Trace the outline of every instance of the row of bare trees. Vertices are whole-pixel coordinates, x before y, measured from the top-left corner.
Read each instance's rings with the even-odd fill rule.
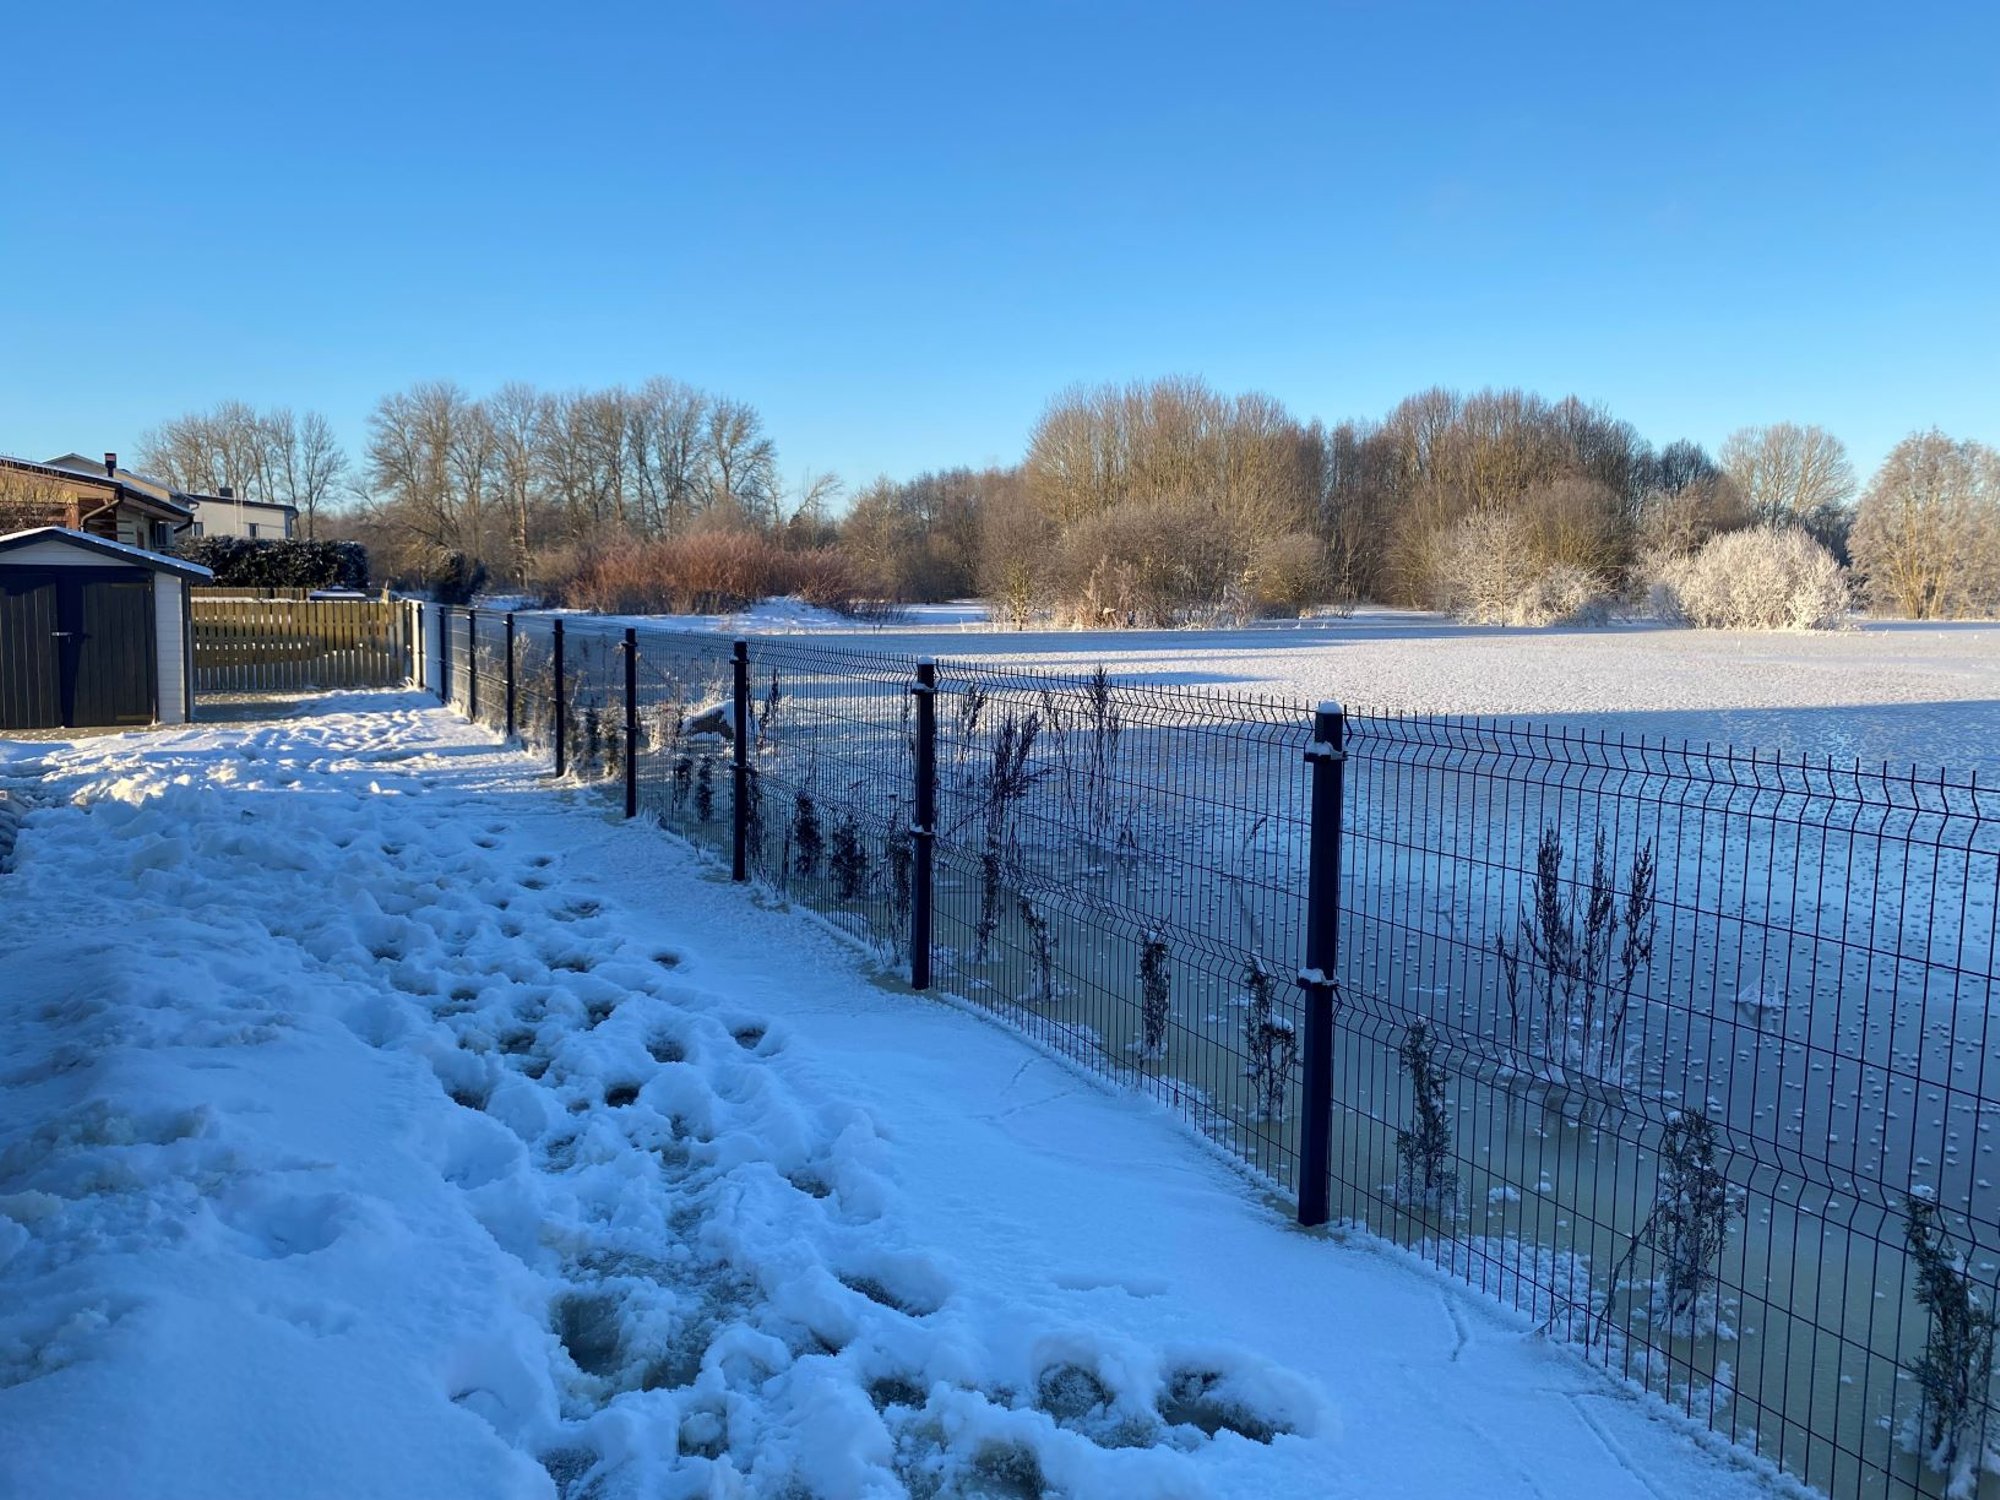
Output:
[[[803,574],[872,598],[909,601],[983,594],[1012,621],[1049,616],[1081,624],[1173,624],[1366,599],[1455,610],[1472,618],[1530,622],[1643,595],[1720,535],[1752,527],[1804,532],[1850,575],[1871,608],[1921,617],[2000,612],[2000,461],[1991,447],[1921,432],[1901,443],[1864,491],[1840,440],[1819,427],[1782,423],[1733,432],[1714,456],[1688,440],[1655,447],[1602,407],[1515,390],[1417,393],[1377,421],[1301,422],[1268,395],[1225,395],[1192,378],[1066,390],[1046,408],[1017,467],[942,471],[865,485],[841,511],[838,481],[812,476],[788,492],[780,482],[776,449],[754,407],[662,377],[631,388],[549,393],[518,382],[478,397],[447,381],[419,384],[376,403],[361,464],[351,466],[322,417],[229,403],[168,422],[146,440],[142,462],[179,487],[297,503],[310,536],[337,498],[340,532],[368,541],[383,573],[419,577],[441,556],[483,566],[494,578],[552,594],[577,586],[643,600],[656,572],[660,597],[718,599],[709,533],[758,538],[757,548],[728,548],[733,578],[749,555],[771,557],[771,583]],[[778,557],[812,553],[809,567]]]
[[[370,418],[366,460],[372,495],[363,514],[369,526],[399,554],[455,552],[476,558],[517,583],[550,586],[597,552],[637,542],[674,538],[702,529],[771,532],[785,519],[775,446],[754,406],[657,377],[638,387],[552,393],[514,382],[480,399],[449,382],[424,383],[381,399]],[[820,480],[812,493],[817,503],[827,486]]]
[[[140,469],[183,493],[214,494],[228,488],[238,498],[296,506],[303,536],[316,540],[323,512],[350,495],[351,466],[326,417],[316,412],[298,413],[285,406],[262,411],[241,401],[225,401],[210,409],[178,416],[143,436],[139,457]]]

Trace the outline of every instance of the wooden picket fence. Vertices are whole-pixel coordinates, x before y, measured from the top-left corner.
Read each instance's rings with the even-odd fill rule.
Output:
[[[196,694],[306,691],[401,686],[412,679],[415,605],[402,601],[294,601],[206,598],[197,593],[190,597]]]

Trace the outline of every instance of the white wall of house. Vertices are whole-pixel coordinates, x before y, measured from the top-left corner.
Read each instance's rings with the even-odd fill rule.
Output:
[[[259,502],[211,499],[197,499],[193,502],[195,522],[202,538],[229,537],[263,540],[283,540],[293,536],[293,515],[287,507]]]
[[[177,725],[186,721],[185,705],[186,661],[183,632],[187,625],[182,603],[184,586],[181,578],[167,573],[154,573],[154,610],[157,659],[157,722]]]

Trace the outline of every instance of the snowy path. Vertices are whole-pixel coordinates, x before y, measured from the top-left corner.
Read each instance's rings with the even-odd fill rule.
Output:
[[[654,830],[621,822],[413,695],[341,698],[284,724],[94,740],[59,749],[0,745],[0,785],[48,766],[0,899],[0,1493],[52,1497],[1003,1496],[1761,1496],[1772,1482],[1664,1420],[1489,1306],[1390,1252],[1305,1235],[1146,1105],[1102,1092],[978,1018],[872,984],[837,940],[801,916],[761,908]]]

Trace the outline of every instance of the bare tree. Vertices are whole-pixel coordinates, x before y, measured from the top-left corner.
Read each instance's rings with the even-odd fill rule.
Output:
[[[733,510],[751,525],[768,528],[777,523],[776,447],[763,431],[761,418],[754,408],[739,400],[715,399],[707,407],[703,449],[708,473],[708,507],[722,506],[725,516]]]
[[[1891,452],[1874,477],[1857,510],[1850,542],[1855,568],[1863,577],[1869,606],[1917,619],[2000,614],[2000,450],[1975,442],[1954,440],[1933,429],[1907,436]]]
[[[271,467],[275,493],[269,497],[296,507],[303,524],[306,539],[317,540],[319,513],[333,498],[350,465],[326,418],[315,411],[296,416],[289,408],[280,408],[265,416],[264,423],[271,454]]]
[[[1746,427],[1733,432],[1721,446],[1720,459],[1756,524],[1801,527],[1823,542],[1834,543],[1845,534],[1844,517],[1857,492],[1856,476],[1841,440],[1819,427],[1783,422],[1761,427]]]

